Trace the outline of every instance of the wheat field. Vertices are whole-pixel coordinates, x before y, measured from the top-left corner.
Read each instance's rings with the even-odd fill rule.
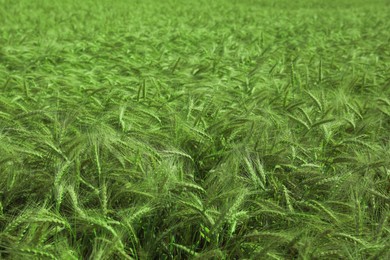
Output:
[[[361,1],[279,0],[152,1],[60,0],[0,0],[0,259],[390,259],[390,3],[384,0]]]

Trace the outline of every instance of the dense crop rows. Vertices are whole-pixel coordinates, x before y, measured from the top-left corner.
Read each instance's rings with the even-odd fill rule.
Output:
[[[239,1],[227,0],[190,2],[186,1],[92,1],[0,0],[0,259],[187,259],[384,259],[389,258],[390,230],[390,5],[385,1],[286,1]]]

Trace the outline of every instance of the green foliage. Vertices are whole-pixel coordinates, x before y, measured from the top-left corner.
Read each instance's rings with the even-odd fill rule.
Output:
[[[0,259],[326,259],[388,259],[390,238],[390,99],[389,5],[384,1],[310,1],[228,0],[206,1],[96,1],[18,1],[0,0]]]

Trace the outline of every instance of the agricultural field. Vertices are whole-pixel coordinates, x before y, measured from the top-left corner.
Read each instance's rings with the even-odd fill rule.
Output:
[[[390,259],[390,2],[385,0],[296,1],[244,0],[187,1],[183,0],[151,1],[61,0],[0,0],[0,259],[378,259]]]

